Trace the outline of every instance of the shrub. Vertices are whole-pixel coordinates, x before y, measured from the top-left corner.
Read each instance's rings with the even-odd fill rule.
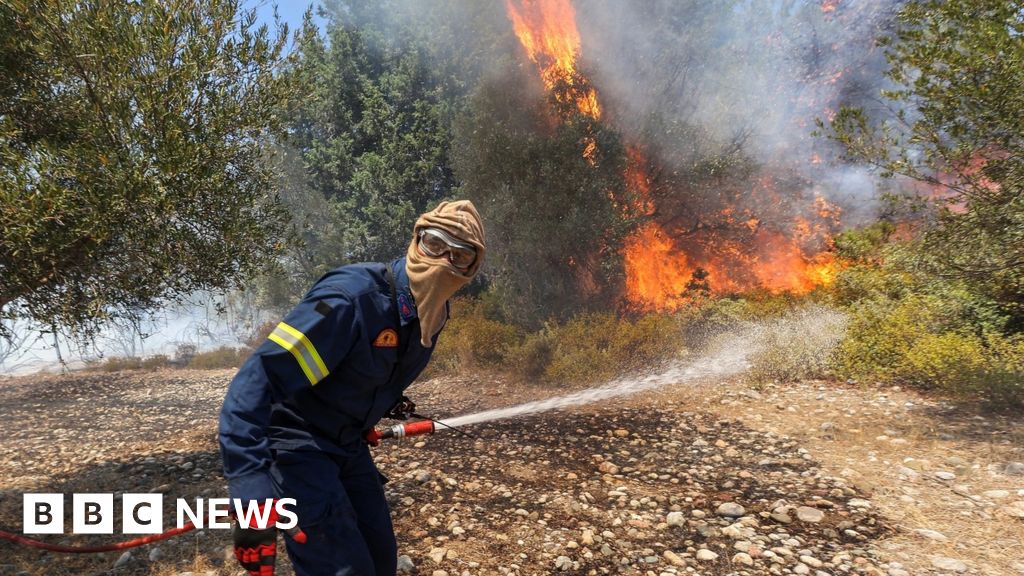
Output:
[[[511,351],[509,358],[511,367],[524,379],[529,382],[538,382],[543,380],[545,372],[553,360],[555,353],[555,346],[552,338],[546,329],[526,336],[520,346]]]
[[[559,326],[548,328],[550,342],[553,344],[553,354],[550,362],[544,371],[544,379],[549,381],[564,382],[576,382],[606,379],[614,375],[617,370],[611,350],[611,346],[619,322],[614,315],[607,313],[600,314],[590,313],[578,316]]]
[[[473,368],[495,368],[508,365],[510,356],[522,340],[522,333],[518,328],[488,317],[487,308],[480,300],[465,298],[457,298],[452,301],[450,318],[438,341],[427,375]]]
[[[497,308],[485,298],[475,299],[460,298],[453,301],[451,319],[440,339],[426,376],[472,368],[508,369],[527,382],[579,383],[608,379],[629,371],[644,369],[668,356],[682,352],[684,321],[678,316],[651,314],[634,320],[622,319],[611,313],[594,313],[581,315],[563,324],[548,323],[538,332],[526,334],[519,328],[495,318]]]
[[[245,345],[252,351],[253,351],[260,347],[268,338],[278,324],[277,322],[264,322],[256,327],[246,340]]]
[[[191,343],[184,342],[178,344],[176,348],[174,363],[178,366],[187,366],[198,352],[198,345]]]
[[[140,366],[141,369],[148,370],[155,370],[161,368],[170,367],[170,359],[167,355],[159,354],[142,359]]]
[[[97,369],[104,372],[114,372],[124,370],[133,370],[141,368],[141,359],[136,357],[111,357],[104,360],[98,365]]]
[[[836,348],[842,342],[847,317],[836,310],[815,305],[796,310],[791,314],[769,323],[761,329],[758,348],[751,354],[748,378],[755,383],[788,382],[812,378],[823,378],[830,375],[830,362]]]
[[[161,368],[168,367],[170,364],[169,358],[165,355],[155,355],[146,358],[132,357],[112,357],[104,360],[93,368],[105,372],[114,372],[124,370],[143,370],[152,371]]]
[[[223,346],[209,351],[197,353],[192,356],[187,364],[188,368],[197,369],[212,369],[237,368],[247,359],[251,352],[245,348],[238,348]]]
[[[988,315],[970,299],[949,290],[945,297],[913,294],[896,301],[863,299],[851,312],[852,317],[846,337],[839,347],[833,363],[835,371],[845,377],[891,383],[898,383],[966,398],[981,399],[1005,406],[1024,404],[1024,340],[1019,336],[1007,336],[990,328],[999,323],[997,318]]]
[[[547,366],[543,372],[543,379],[550,382],[588,382],[604,380],[632,371],[646,369],[668,357],[684,352],[682,326],[678,317],[655,314],[644,316],[634,321],[619,318],[610,313],[580,315],[561,326],[550,326],[545,329],[544,341],[550,349]]]

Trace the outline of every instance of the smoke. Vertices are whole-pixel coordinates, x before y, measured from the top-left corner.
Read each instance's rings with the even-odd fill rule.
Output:
[[[736,146],[763,165],[792,170],[814,185],[812,190],[792,190],[822,197],[844,208],[844,224],[860,223],[871,216],[876,195],[876,181],[866,171],[842,165],[835,144],[813,134],[816,119],[829,120],[841,104],[862,105],[879,97],[886,60],[875,43],[893,17],[900,0],[728,2],[637,0],[576,0],[577,17],[582,39],[582,66],[597,88],[616,126],[641,142],[652,142],[659,161],[677,168]]]

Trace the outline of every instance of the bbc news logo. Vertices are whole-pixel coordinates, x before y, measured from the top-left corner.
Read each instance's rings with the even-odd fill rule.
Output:
[[[179,497],[175,503],[176,528],[182,528],[190,522],[198,529],[231,529],[230,517],[237,518],[240,524],[261,529],[266,529],[272,510],[278,515],[277,527],[286,530],[297,526],[298,516],[291,510],[295,505],[295,499],[287,498],[262,501],[223,498],[197,499],[191,502]],[[71,508],[71,534],[113,534],[117,515],[113,493],[72,493]],[[120,514],[120,534],[159,534],[164,532],[163,494],[125,493],[121,499]],[[65,534],[65,495],[60,493],[25,493],[23,499],[23,534]]]

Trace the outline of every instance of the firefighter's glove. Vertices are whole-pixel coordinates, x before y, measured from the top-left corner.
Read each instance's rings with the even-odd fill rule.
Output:
[[[276,540],[278,516],[273,501],[267,501],[264,506],[271,506],[265,528],[261,529],[256,526],[255,519],[250,518],[251,522],[250,526],[243,526],[241,518],[235,525],[233,531],[234,555],[249,576],[273,576],[276,562]],[[306,543],[306,534],[296,527],[285,532],[297,542]],[[262,505],[258,516],[262,516]]]
[[[389,410],[385,415],[386,418],[401,420],[406,420],[416,412],[416,404],[407,397],[403,395],[399,399]]]

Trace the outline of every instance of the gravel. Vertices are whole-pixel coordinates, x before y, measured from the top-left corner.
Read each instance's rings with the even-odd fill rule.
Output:
[[[738,421],[696,411],[690,405],[668,401],[646,406],[612,402],[573,412],[565,411],[477,425],[470,430],[478,439],[447,433],[409,441],[385,442],[373,451],[381,472],[392,480],[385,486],[399,543],[401,573],[500,574],[507,576],[557,572],[576,574],[684,574],[699,564],[708,576],[739,569],[748,574],[791,573],[798,565],[830,574],[865,572],[880,563],[870,543],[889,532],[872,507],[857,504],[868,497],[848,482],[825,472],[796,439],[748,428]],[[216,441],[216,418],[231,372],[183,372],[71,376],[31,386],[0,388],[0,437],[12,439],[0,446],[0,493],[34,491],[161,492],[168,499],[226,496]],[[224,559],[231,531],[209,530],[144,548],[118,569],[118,576],[148,576],[159,563],[191,564],[198,555],[233,575],[234,559]],[[468,412],[466,401],[452,402],[450,390],[480,388],[449,381],[415,395],[424,412],[444,418],[444,409]],[[52,557],[53,575],[108,573],[118,557]],[[20,497],[0,499],[0,525],[20,525]],[[17,549],[9,561],[34,563],[37,553]],[[280,561],[277,574],[291,576],[287,562]],[[114,538],[97,536],[88,542],[109,542]],[[508,398],[493,398],[494,404],[509,404]]]

